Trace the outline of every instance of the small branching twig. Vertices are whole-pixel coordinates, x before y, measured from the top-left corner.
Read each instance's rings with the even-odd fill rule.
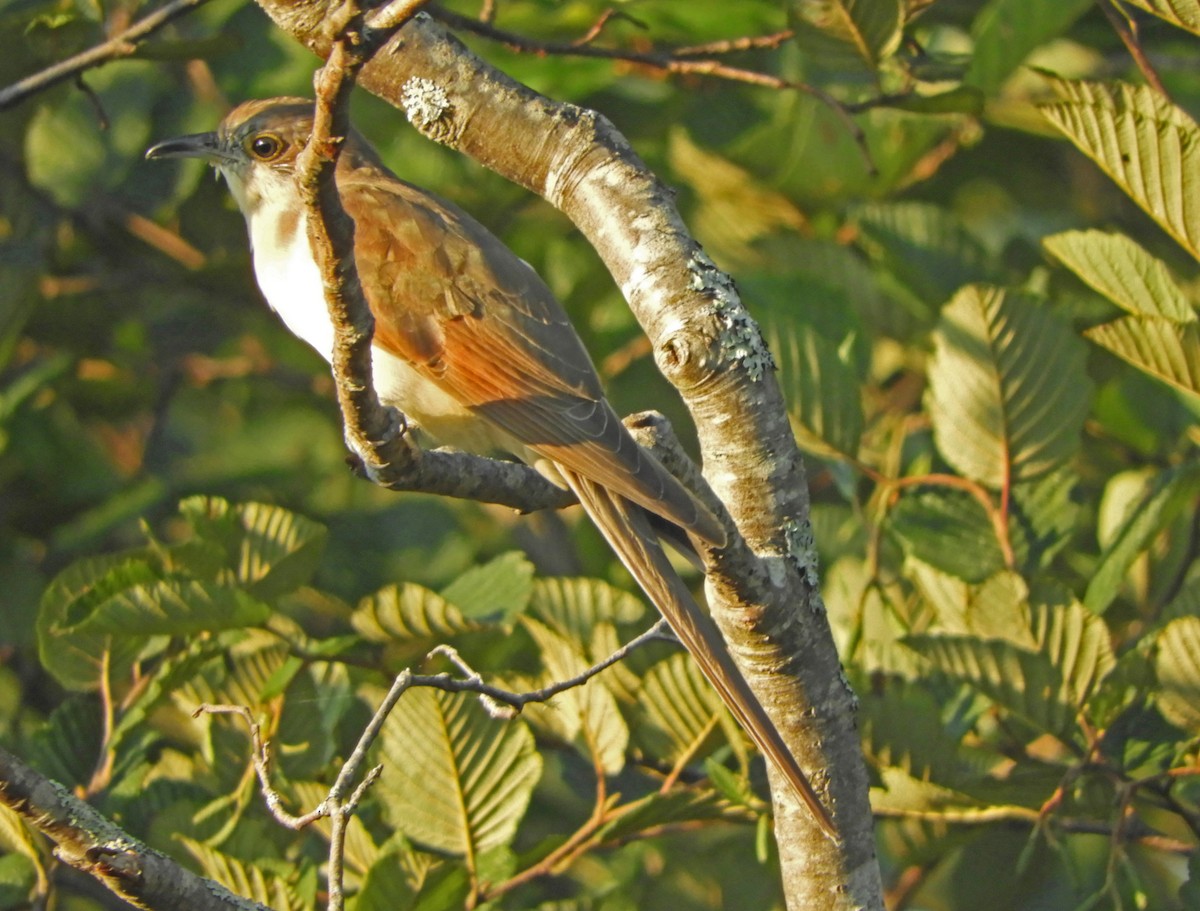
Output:
[[[363,731],[325,798],[313,809],[298,816],[284,808],[282,797],[271,783],[271,748],[248,706],[204,703],[193,711],[193,718],[205,714],[233,714],[244,719],[250,735],[253,767],[266,805],[273,818],[288,829],[299,830],[322,818],[331,819],[328,877],[329,911],[340,911],[344,904],[344,837],[349,821],[367,791],[380,777],[383,767],[378,764],[359,777],[368,754],[397,703],[408,690],[417,687],[430,687],[449,692],[476,693],[491,717],[510,720],[531,702],[545,702],[565,691],[581,685],[650,641],[675,639],[663,619],[600,661],[572,677],[529,692],[517,693],[487,683],[452,647],[443,645],[433,649],[428,655],[446,657],[463,676],[458,677],[448,674],[416,675],[408,668],[398,674]]]
[[[647,67],[675,75],[695,75],[743,83],[769,89],[798,91],[810,95],[834,113],[861,152],[869,172],[873,175],[877,172],[862,129],[853,119],[850,109],[825,91],[807,83],[785,79],[765,73],[733,66],[711,58],[744,50],[775,48],[791,37],[792,32],[781,32],[766,36],[754,36],[730,39],[706,45],[644,52],[602,47],[591,43],[607,19],[597,23],[582,38],[567,43],[542,41],[495,27],[490,21],[461,16],[440,7],[430,13],[451,28],[467,31],[502,44],[513,52],[535,54],[541,56],[577,56],[616,61]]]
[[[64,81],[79,77],[84,71],[118,59],[128,57],[136,53],[142,41],[174,19],[207,2],[207,0],[175,0],[140,20],[129,28],[102,43],[0,90],[0,111],[9,108],[31,96]]]

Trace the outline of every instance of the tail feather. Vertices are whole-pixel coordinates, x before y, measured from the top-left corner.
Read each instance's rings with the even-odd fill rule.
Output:
[[[785,775],[796,794],[807,806],[824,832],[832,838],[838,837],[832,819],[775,727],[730,656],[723,638],[711,617],[698,606],[668,560],[642,508],[577,474],[559,465],[563,477],[595,524],[696,661],[705,676],[761,751],[771,759]]]

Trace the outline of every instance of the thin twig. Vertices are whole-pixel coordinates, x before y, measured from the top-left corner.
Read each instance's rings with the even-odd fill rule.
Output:
[[[0,110],[6,109],[35,94],[61,82],[74,78],[85,71],[108,62],[134,55],[142,41],[171,21],[201,5],[208,0],[174,0],[165,6],[140,20],[132,26],[107,41],[18,81],[0,91]]]
[[[1141,46],[1136,21],[1121,7],[1113,0],[1101,0],[1099,5],[1115,31],[1149,85],[1165,98],[1170,99],[1170,96],[1149,59]]]
[[[811,85],[725,64],[717,60],[700,60],[688,59],[699,55],[701,46],[645,52],[599,47],[581,40],[567,43],[538,41],[516,33],[500,29],[487,22],[459,15],[437,7],[430,14],[452,28],[460,29],[503,44],[513,52],[560,56],[578,56],[637,64],[677,75],[696,75],[733,81],[776,90],[793,90],[808,94],[832,111],[838,118],[862,154],[869,173],[873,176],[877,170],[867,144],[865,133],[853,119],[848,107],[824,91]],[[711,56],[746,49],[747,45],[761,39],[742,38],[714,44],[707,55]],[[762,37],[769,47],[777,46],[784,40],[782,32]]]

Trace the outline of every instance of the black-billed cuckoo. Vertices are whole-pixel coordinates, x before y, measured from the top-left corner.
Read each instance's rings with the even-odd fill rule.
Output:
[[[571,490],[759,748],[777,764],[826,834],[835,835],[830,815],[734,663],[714,622],[695,602],[665,557],[646,512],[653,513],[709,544],[723,546],[727,535],[710,511],[633,440],[606,399],[588,353],[550,290],[528,265],[464,211],[395,177],[361,137],[352,132],[342,150],[334,176],[342,204],[355,223],[355,264],[375,321],[372,364],[377,395],[443,443],[476,453],[509,452]],[[311,136],[313,103],[298,97],[245,102],[230,112],[215,131],[160,142],[147,152],[147,158],[196,157],[206,159],[223,174],[248,224],[257,281],[268,302],[293,332],[331,360],[335,338],[319,271],[308,241],[305,212],[294,177],[296,157]]]

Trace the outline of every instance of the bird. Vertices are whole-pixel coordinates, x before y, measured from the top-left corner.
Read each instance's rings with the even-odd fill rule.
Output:
[[[587,350],[555,296],[535,271],[478,221],[456,205],[398,178],[357,130],[348,131],[334,173],[341,204],[354,222],[354,258],[363,292],[373,314],[372,369],[377,396],[436,441],[471,453],[510,453],[573,494],[759,749],[775,763],[822,831],[836,839],[833,819],[733,660],[713,618],[698,605],[666,556],[653,523],[668,523],[709,546],[725,547],[728,535],[713,513],[632,437],[607,400]],[[305,209],[295,177],[297,158],[312,134],[313,102],[301,97],[244,101],[229,111],[215,131],[164,140],[147,150],[147,159],[200,158],[222,174],[247,224],[256,280],[267,302],[290,330],[331,362],[335,339],[318,266],[308,240]]]

